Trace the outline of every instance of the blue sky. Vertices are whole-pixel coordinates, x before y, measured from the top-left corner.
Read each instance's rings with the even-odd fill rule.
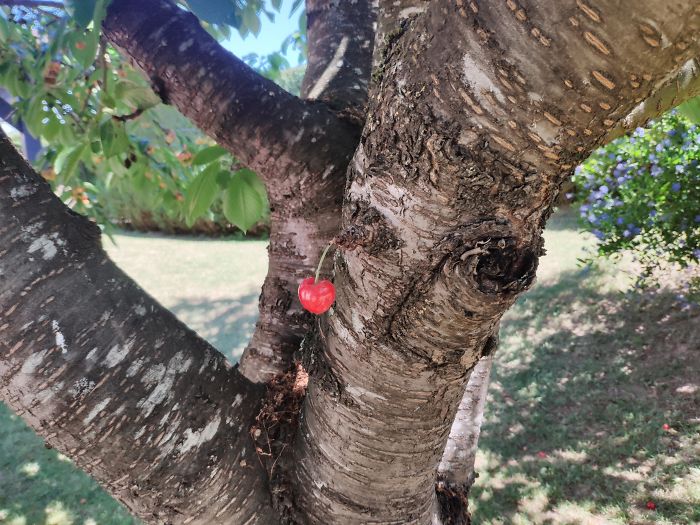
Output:
[[[258,36],[249,35],[243,40],[236,30],[231,39],[223,44],[224,46],[238,56],[242,57],[250,53],[257,53],[263,55],[278,51],[284,39],[298,28],[299,18],[302,8],[298,9],[290,18],[289,14],[292,4],[292,0],[283,0],[280,12],[275,14],[275,22],[271,22],[264,13],[261,18],[261,30]],[[287,57],[291,65],[296,65],[298,61],[297,53],[290,53]],[[267,3],[269,11],[274,12],[268,0]]]

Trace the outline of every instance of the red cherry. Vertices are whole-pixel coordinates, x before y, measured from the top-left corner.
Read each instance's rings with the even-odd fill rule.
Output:
[[[326,312],[331,306],[335,300],[335,287],[329,280],[323,280],[316,282],[315,277],[308,277],[301,282],[298,289],[298,293],[301,304],[306,310],[317,315]]]
[[[541,458],[545,458],[547,457],[547,453],[543,451],[539,451],[537,454],[538,457]]]
[[[670,425],[669,425],[666,423],[665,422],[662,426],[662,429],[667,431],[670,430]]]
[[[652,501],[648,501],[646,504],[646,508],[650,510],[655,510],[656,508],[656,504]]]

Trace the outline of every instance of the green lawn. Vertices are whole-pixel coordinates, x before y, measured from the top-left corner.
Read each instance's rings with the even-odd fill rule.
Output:
[[[684,311],[674,303],[672,289],[645,296],[619,293],[629,287],[629,279],[609,266],[585,272],[575,262],[591,241],[577,231],[571,215],[559,215],[552,220],[546,234],[548,255],[542,259],[537,285],[509,312],[503,323],[502,336],[478,460],[480,475],[474,488],[474,523],[604,524],[609,523],[699,523],[700,519],[700,326],[697,310]],[[232,359],[239,357],[255,321],[257,298],[266,267],[265,241],[206,240],[129,233],[116,236],[117,246],[106,245],[114,260],[160,301]],[[136,523],[86,476],[75,470],[66,458],[43,447],[43,443],[0,404],[0,523],[18,525],[124,525]],[[644,504],[651,499],[657,504],[657,511],[647,511]]]

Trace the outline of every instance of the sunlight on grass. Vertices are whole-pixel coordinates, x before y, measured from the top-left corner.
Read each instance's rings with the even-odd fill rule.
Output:
[[[46,518],[45,525],[73,525],[74,519],[69,511],[64,506],[62,502],[53,502],[47,506],[45,510],[46,514]]]
[[[20,467],[20,471],[28,477],[33,477],[37,475],[40,471],[40,467],[38,463],[34,462],[28,462]]]

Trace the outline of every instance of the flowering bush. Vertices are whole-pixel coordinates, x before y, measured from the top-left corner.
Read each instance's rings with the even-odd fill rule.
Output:
[[[598,255],[609,256],[628,250],[636,255],[648,275],[661,261],[670,261],[684,266],[700,261],[700,129],[673,110],[644,129],[639,127],[629,136],[618,139],[596,152],[576,169],[574,178],[577,188],[577,199],[580,203],[580,215],[583,226],[598,238]]]

